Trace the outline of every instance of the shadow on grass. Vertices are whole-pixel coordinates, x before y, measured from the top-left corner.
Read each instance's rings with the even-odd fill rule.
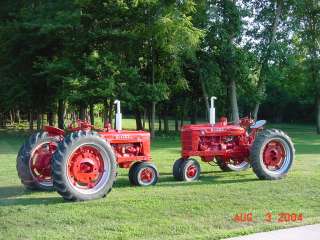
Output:
[[[12,198],[6,199],[0,199],[0,206],[9,206],[20,205],[24,206],[35,205],[48,205],[66,203],[71,203],[67,201],[66,201],[61,197],[49,197],[33,198],[29,198],[25,197],[27,198],[18,198],[10,199]]]
[[[10,187],[0,187],[0,206],[9,206],[20,205],[24,206],[33,205],[49,205],[65,203],[67,204],[73,202],[65,201],[61,196],[53,197],[18,197],[20,196],[27,195],[32,193],[32,191],[24,189],[23,187],[15,186]],[[169,174],[165,175],[161,174],[163,175],[160,180],[160,184],[154,187],[158,188],[164,187],[168,187],[185,186],[185,187],[197,185],[216,185],[238,183],[244,183],[249,182],[260,181],[256,178],[240,178],[226,179],[223,175],[219,175],[209,176],[205,174],[201,176],[200,181],[190,182],[177,181]],[[128,178],[119,178],[116,182],[114,188],[127,188],[131,187]]]
[[[259,179],[254,176],[251,178],[244,177],[244,175],[234,176],[235,178],[230,179],[230,178],[225,177],[224,173],[222,173],[219,171],[209,171],[207,172],[202,172],[201,175],[200,179],[201,180],[192,182],[178,181],[173,177],[171,173],[160,173],[160,177],[159,182],[160,183],[153,187],[169,187],[182,186],[205,185],[218,185],[223,184],[242,183],[258,181],[260,181]],[[116,188],[126,188],[131,186],[128,179],[126,178],[118,178],[114,186]],[[221,173],[221,175],[214,175],[208,176],[209,173]],[[250,175],[252,174],[251,172]]]
[[[24,195],[27,195],[32,193],[32,191],[27,189],[22,186],[3,186],[5,187],[0,187],[0,200],[12,197],[16,197]]]
[[[63,198],[59,196],[55,197],[27,197],[31,194],[35,192],[39,192],[48,193],[53,191],[30,190],[27,189],[22,186],[3,186],[5,187],[0,187],[0,207],[3,206],[8,206],[21,205],[25,206],[30,205],[48,205],[62,203],[68,203],[70,202],[64,200]]]

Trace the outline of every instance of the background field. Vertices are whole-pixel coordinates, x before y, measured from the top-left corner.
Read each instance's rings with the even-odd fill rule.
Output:
[[[64,201],[56,192],[31,192],[26,190],[21,186],[15,170],[15,158],[19,147],[28,134],[18,131],[9,131],[1,130],[0,135],[0,239],[215,239],[268,230],[287,227],[294,225],[302,225],[320,222],[320,190],[319,186],[320,178],[320,139],[310,126],[282,125],[275,127],[280,127],[292,137],[296,147],[296,160],[292,170],[286,179],[279,181],[259,181],[251,170],[239,173],[222,173],[218,168],[201,163],[203,173],[200,182],[188,183],[174,181],[171,172],[173,161],[179,157],[180,144],[178,136],[166,137],[159,137],[152,143],[152,156],[160,171],[161,179],[157,186],[148,188],[130,187],[128,182],[126,170],[120,169],[118,179],[113,190],[106,198],[89,202],[70,203]],[[302,213],[304,218],[301,223],[277,223],[275,218],[273,223],[266,223],[263,218],[267,212],[271,212],[276,216],[280,212]],[[252,212],[255,220],[251,223],[236,223],[231,219],[236,213]]]

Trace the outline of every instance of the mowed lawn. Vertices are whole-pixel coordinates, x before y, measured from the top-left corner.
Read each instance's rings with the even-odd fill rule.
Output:
[[[15,164],[15,158],[19,148],[26,136],[20,132],[8,131],[0,131],[0,239],[152,239],[218,239],[245,234],[314,223],[320,223],[320,137],[314,133],[314,129],[308,126],[282,125],[281,128],[287,132],[292,138],[296,148],[296,159],[293,167],[287,178],[279,181],[259,181],[251,169],[240,173],[233,172],[223,173],[216,167],[201,162],[202,172],[201,181],[190,183],[174,181],[171,171],[174,160],[179,157],[180,144],[178,136],[167,138],[157,138],[152,144],[152,153],[153,159],[160,171],[160,181],[156,186],[147,188],[135,187],[130,187],[127,175],[127,170],[121,169],[116,183],[112,191],[106,198],[88,202],[65,202],[56,192],[32,192],[24,189],[21,185],[16,173]],[[283,212],[288,213],[303,213],[303,222],[277,223],[278,214]],[[240,213],[253,213],[253,222],[238,223],[233,220],[233,216]],[[274,215],[274,219],[271,223],[264,221],[265,215],[270,212]]]

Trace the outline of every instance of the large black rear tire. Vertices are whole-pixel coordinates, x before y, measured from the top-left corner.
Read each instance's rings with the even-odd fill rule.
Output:
[[[18,153],[16,160],[16,166],[17,172],[22,184],[28,189],[33,190],[52,190],[53,188],[52,178],[48,178],[43,180],[44,181],[39,181],[39,179],[31,169],[31,165],[32,157],[36,149],[42,145],[50,143],[58,144],[61,138],[49,136],[47,132],[36,132],[28,138],[25,142],[21,147]]]
[[[252,168],[255,173],[259,179],[274,180],[281,179],[285,177],[292,166],[294,159],[295,155],[295,151],[294,146],[289,136],[284,133],[283,131],[275,129],[269,129],[261,132],[256,138],[251,148],[250,153],[250,159]]]
[[[57,191],[64,199],[74,201],[80,201],[91,200],[105,197],[111,190],[116,178],[116,172],[117,168],[116,159],[112,147],[96,133],[87,131],[77,131],[79,132],[74,132],[65,138],[64,141],[59,144],[58,149],[54,155],[52,168],[53,172],[53,183],[54,187]],[[103,167],[102,175],[97,179],[94,188],[74,184],[75,176],[70,176],[70,161],[74,155],[78,150],[81,153],[83,147],[89,147],[96,150],[100,155]],[[94,158],[90,159],[83,158],[84,161],[90,162],[95,160]],[[87,173],[85,171],[80,174]],[[94,171],[92,169],[88,171]]]

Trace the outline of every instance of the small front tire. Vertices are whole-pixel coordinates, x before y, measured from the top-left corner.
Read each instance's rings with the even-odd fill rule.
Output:
[[[181,176],[183,181],[195,181],[199,179],[200,177],[201,170],[200,165],[195,159],[186,159],[188,160],[184,160],[181,165]]]
[[[172,172],[173,170],[173,177],[178,181],[182,181],[181,166],[184,161],[186,161],[182,158],[179,158],[181,159],[177,159],[174,163],[173,168]]]
[[[142,163],[138,161],[139,162],[134,162],[130,167],[128,174],[129,181],[131,185],[135,185],[134,178],[134,174],[136,167],[140,164]]]
[[[159,178],[159,173],[155,165],[151,163],[147,162],[139,162],[135,165],[134,165],[131,173],[131,177],[133,185],[140,186],[147,186],[154,185],[158,182]]]

